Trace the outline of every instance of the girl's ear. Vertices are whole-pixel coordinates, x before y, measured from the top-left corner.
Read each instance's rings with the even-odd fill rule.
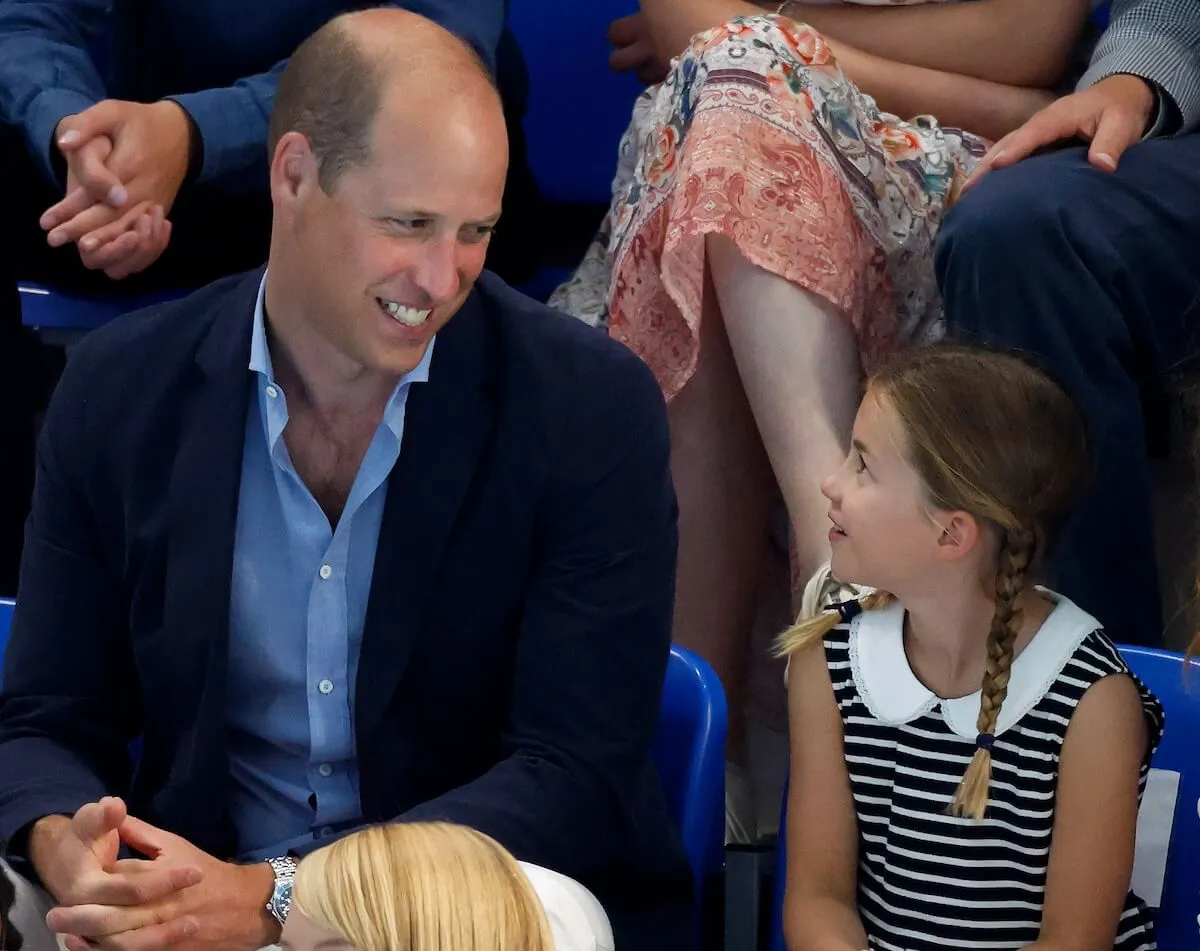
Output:
[[[939,554],[945,561],[956,561],[971,554],[978,547],[983,531],[977,519],[969,513],[963,511],[941,512],[934,516],[934,521],[944,529],[938,541]]]

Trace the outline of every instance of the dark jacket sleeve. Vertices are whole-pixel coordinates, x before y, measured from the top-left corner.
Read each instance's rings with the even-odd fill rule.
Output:
[[[104,84],[93,62],[89,47],[101,33],[107,0],[0,0],[0,124],[22,129],[30,153],[36,158],[48,183],[57,181],[51,159],[53,132],[62,118],[86,109],[107,96]]]
[[[477,780],[407,812],[401,820],[446,820],[470,825],[493,836],[521,858],[581,879],[613,869],[629,851],[639,802],[653,777],[650,754],[670,643],[677,541],[675,498],[669,472],[669,442],[665,406],[655,381],[638,359],[623,349],[566,414],[549,449],[559,465],[539,515],[541,556],[525,606],[519,642],[511,717],[503,736],[505,758]]]
[[[107,794],[125,793],[131,769],[127,745],[137,732],[139,702],[127,624],[119,617],[120,585],[103,545],[87,483],[96,460],[88,447],[96,445],[98,433],[112,439],[120,427],[93,417],[88,398],[91,355],[82,353],[67,368],[51,404],[42,433],[32,513],[27,527],[17,607],[5,656],[0,704],[0,837],[7,845],[16,833],[41,816],[70,812]]]

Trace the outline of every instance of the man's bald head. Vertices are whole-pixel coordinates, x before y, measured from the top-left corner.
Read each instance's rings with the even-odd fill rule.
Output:
[[[320,186],[331,194],[344,170],[370,161],[373,126],[384,104],[393,95],[418,107],[451,97],[472,101],[500,111],[501,106],[494,80],[480,56],[458,37],[424,17],[397,8],[376,8],[336,17],[297,47],[281,75],[274,100],[268,138],[269,155],[273,155],[281,138],[292,130],[305,136],[318,164]]]

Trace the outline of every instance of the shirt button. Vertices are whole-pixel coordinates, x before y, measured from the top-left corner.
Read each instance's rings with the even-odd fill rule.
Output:
[[[329,777],[333,774],[333,769],[331,765],[327,763],[323,763],[318,768],[319,774],[323,777]]]
[[[319,682],[318,688],[321,693],[327,695],[333,692],[334,688],[334,684],[330,680],[326,679]]]
[[[279,390],[273,385],[268,385],[265,391],[268,397],[272,399],[277,398],[279,394]]]
[[[333,575],[333,568],[327,564],[321,566],[319,571],[320,579],[327,580]]]

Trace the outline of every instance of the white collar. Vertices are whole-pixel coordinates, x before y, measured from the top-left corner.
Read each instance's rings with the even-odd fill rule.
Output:
[[[981,698],[980,691],[956,699],[942,700],[918,680],[909,663],[903,644],[904,607],[896,601],[881,610],[863,612],[851,622],[849,645],[852,671],[857,690],[874,718],[892,726],[910,722],[941,704],[946,722],[955,734],[974,741]],[[1056,603],[1037,633],[1013,663],[1007,696],[999,714],[995,735],[999,735],[1014,725],[1039,702],[1084,639],[1102,626],[1098,621],[1066,598],[1042,588],[1037,589]]]

